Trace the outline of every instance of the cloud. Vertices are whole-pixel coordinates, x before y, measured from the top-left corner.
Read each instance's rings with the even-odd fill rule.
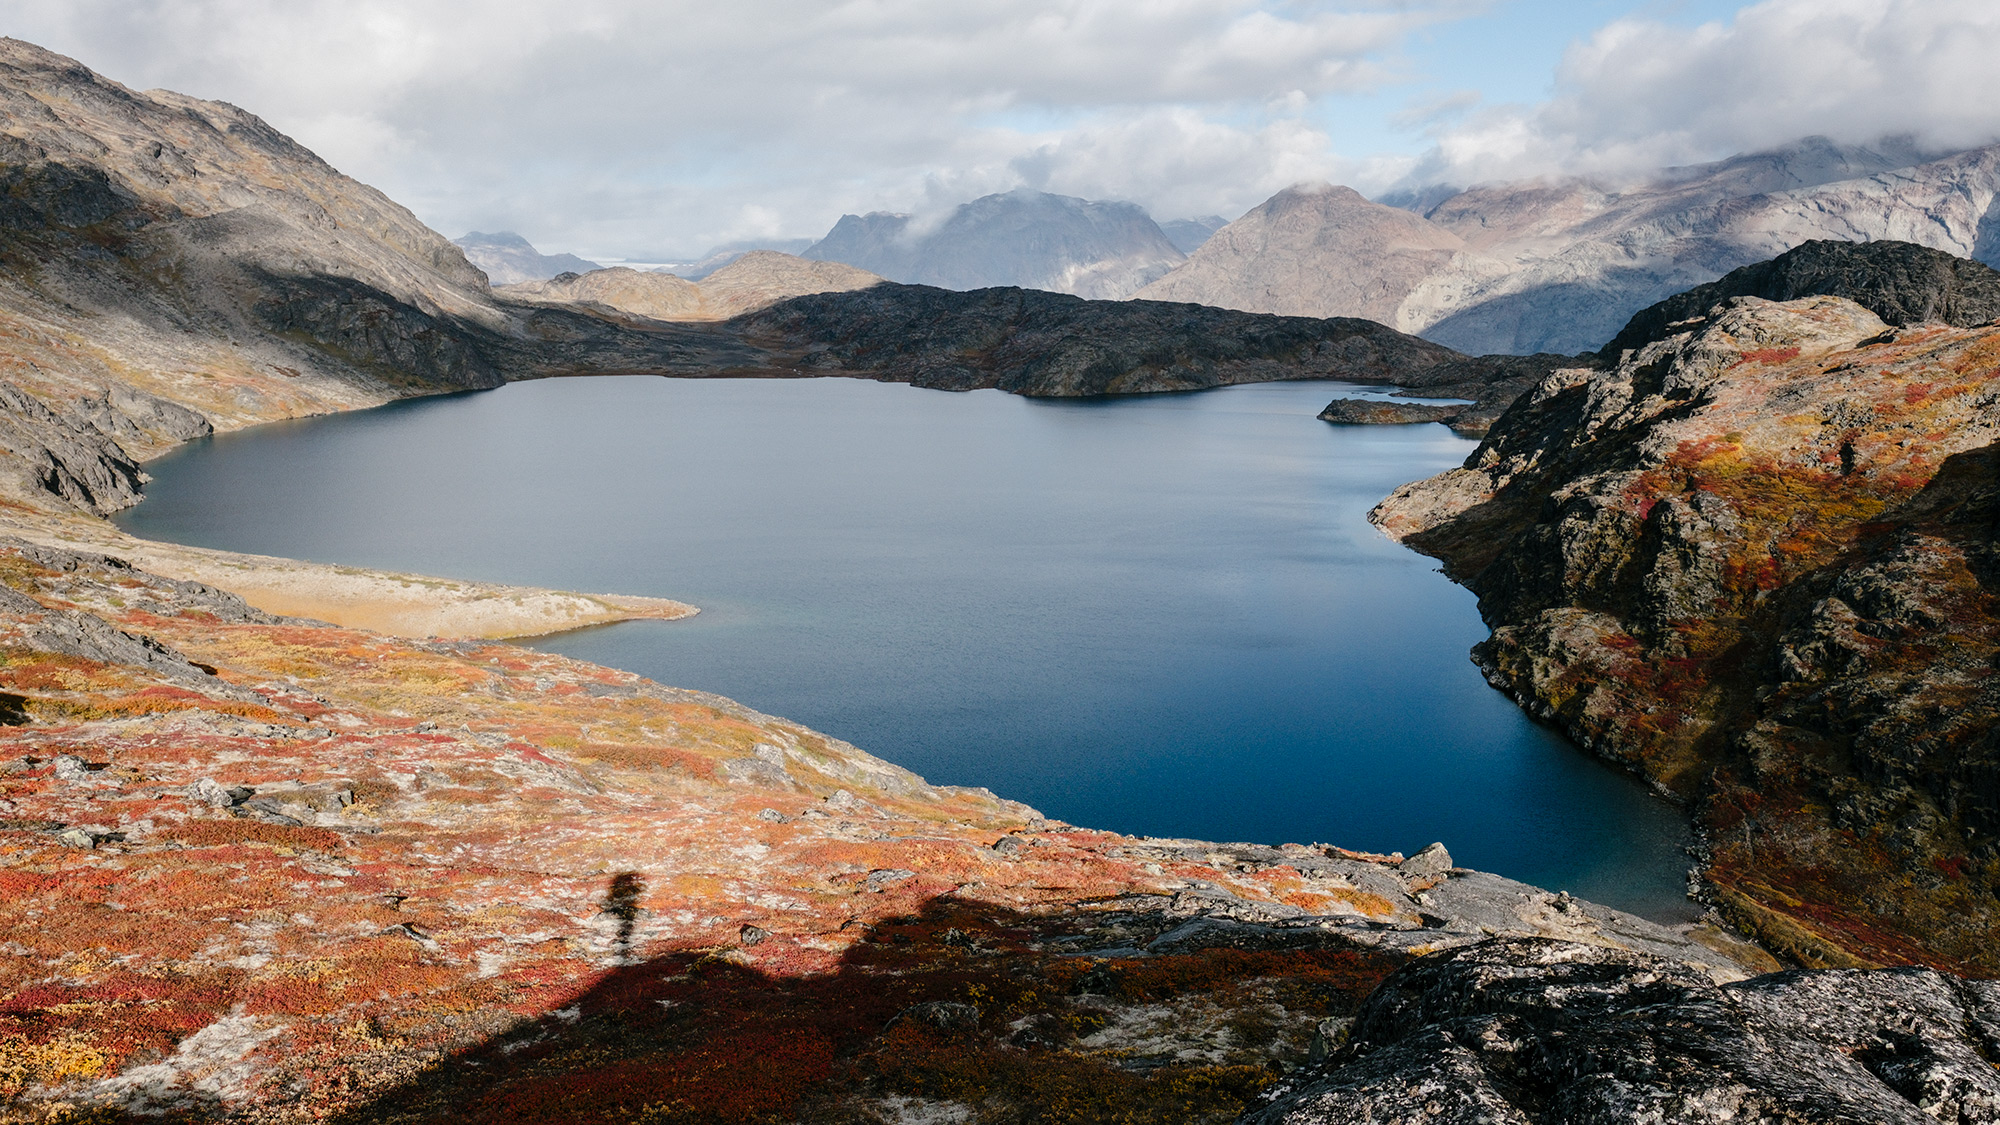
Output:
[[[1904,135],[1935,151],[1968,147],[2000,140],[2000,9],[1989,0],[1768,0],[1742,9],[1733,19],[1684,28],[1636,18],[1613,22],[1569,49],[1557,77],[1557,95],[1539,106],[1490,109],[1439,130],[1436,145],[1409,178],[1467,183],[1553,174],[1619,175],[1773,147],[1814,134],[1857,145]]]
[[[1030,182],[1090,197],[1133,199],[1167,216],[1249,206],[1289,180],[1341,169],[1307,117],[1327,99],[1375,88],[1390,78],[1384,63],[1414,30],[1468,11],[1481,0],[874,0],[202,0],[0,0],[10,33],[65,52],[117,80],[233,101],[264,116],[345,170],[384,189],[444,231],[514,227],[553,247],[612,253],[687,251],[730,238],[823,232],[842,211],[931,205]]]

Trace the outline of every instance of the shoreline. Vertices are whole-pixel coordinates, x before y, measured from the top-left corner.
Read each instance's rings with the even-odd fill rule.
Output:
[[[78,517],[0,517],[0,532],[40,545],[97,552],[122,559],[137,568],[177,580],[197,582],[233,593],[261,611],[416,640],[437,639],[513,640],[632,620],[680,620],[699,614],[698,607],[670,599],[616,594],[597,594],[424,575],[180,545],[130,536],[100,518]]]

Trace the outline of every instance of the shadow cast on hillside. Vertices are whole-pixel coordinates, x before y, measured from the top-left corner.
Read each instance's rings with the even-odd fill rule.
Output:
[[[675,953],[619,964],[562,1007],[453,1054],[333,1120],[343,1125],[387,1123],[650,1122],[696,1125],[755,1122],[877,1123],[882,1098],[945,1099],[986,1108],[970,1121],[1172,1123],[1232,1121],[1283,1068],[1269,1060],[1298,1054],[1317,1017],[1350,1013],[1399,959],[1328,940],[1324,948],[1278,950],[1212,949],[1139,960],[1129,948],[1178,923],[1159,915],[1034,916],[943,896],[902,917],[875,924],[828,969],[806,939],[747,928],[737,949]],[[1225,1035],[1261,1051],[1257,1063],[1200,1064],[1065,1049],[1104,1025],[1105,1005],[1170,1003],[1177,997],[1203,997]],[[633,876],[618,877],[603,908],[630,941],[642,888]],[[1124,946],[1125,959],[1099,960],[1067,950]],[[1272,999],[1298,1018],[1272,1021]]]

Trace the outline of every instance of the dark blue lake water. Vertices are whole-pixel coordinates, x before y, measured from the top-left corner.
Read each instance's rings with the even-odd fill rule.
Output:
[[[983,785],[1073,823],[1141,834],[1411,851],[1441,839],[1460,862],[1660,917],[1686,915],[1682,818],[1673,808],[1528,718],[1481,680],[1466,651],[1485,634],[1469,594],[1366,524],[1365,512],[1396,485],[1456,465],[1472,446],[1440,426],[1334,427],[1313,417],[1334,392],[1328,383],[1273,384],[1099,401],[1030,400],[991,391],[957,394],[855,380],[681,380],[615,377],[545,381],[255,429],[190,445],[153,464],[149,499],[119,520],[135,535],[267,554],[579,590],[675,597],[703,608],[694,620],[623,624],[538,640],[533,646],[635,671],[669,684],[712,691],[833,734],[942,783]]]

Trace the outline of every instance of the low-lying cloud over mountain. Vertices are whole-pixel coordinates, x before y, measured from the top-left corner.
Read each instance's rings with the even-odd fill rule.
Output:
[[[1184,255],[1145,211],[1133,204],[1095,201],[1024,190],[984,197],[959,206],[933,226],[909,215],[882,212],[844,216],[826,237],[802,253],[807,258],[843,262],[897,281],[966,290],[996,286],[1021,286],[1101,299],[1125,298],[1179,263]]]

